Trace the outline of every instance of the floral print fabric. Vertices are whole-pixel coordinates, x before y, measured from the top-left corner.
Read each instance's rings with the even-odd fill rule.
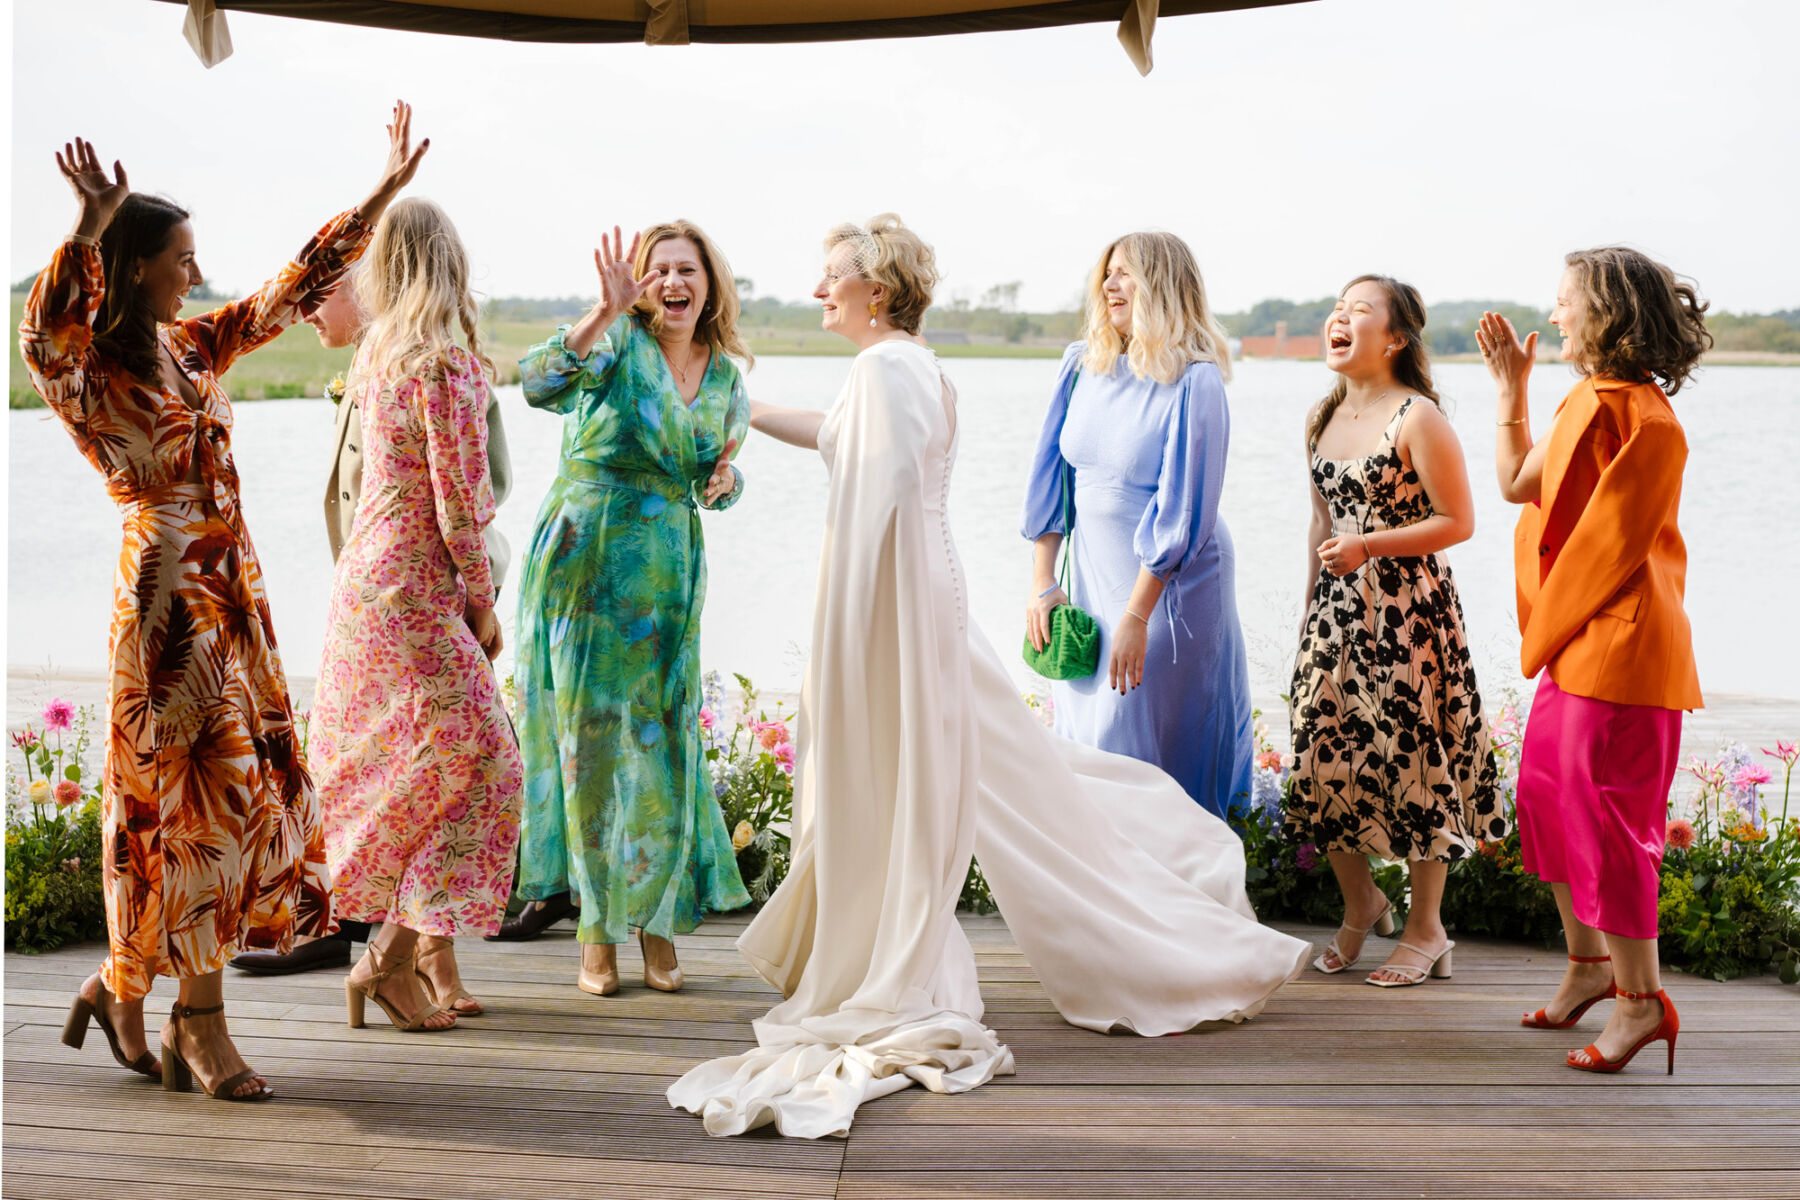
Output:
[[[700,744],[699,617],[705,594],[704,546],[698,504],[713,464],[730,440],[742,445],[750,410],[736,366],[715,352],[692,406],[683,402],[654,339],[629,315],[617,321],[583,360],[564,347],[567,326],[520,361],[525,398],[534,406],[565,415],[560,467],[543,503],[523,565],[518,624],[517,683],[526,784],[519,892],[535,900],[572,890],[580,902],[578,937],[585,943],[623,942],[632,926],[665,938],[695,928],[706,910],[730,910],[749,903]],[[741,494],[742,478],[715,507],[726,508]]]
[[[1475,840],[1502,837],[1508,828],[1497,798],[1495,771],[1458,597],[1448,564],[1436,553],[1417,557],[1376,557],[1343,577],[1320,568],[1308,608],[1291,690],[1293,776],[1285,818],[1286,837],[1329,851],[1369,853],[1388,859],[1454,861],[1472,850]],[[1408,399],[1391,420],[1374,455],[1353,461],[1312,457],[1312,481],[1329,506],[1333,534],[1371,532],[1413,524],[1433,514],[1423,486],[1394,443],[1398,431],[1415,399]]]
[[[496,932],[511,888],[523,770],[493,669],[464,619],[465,604],[491,608],[496,596],[482,534],[496,511],[487,469],[487,380],[474,356],[454,347],[446,362],[420,378],[363,377],[364,360],[347,403],[358,403],[363,422],[364,481],[350,537],[338,561],[311,729],[336,910],[341,918],[399,924],[422,933],[447,937]]]
[[[144,997],[158,974],[187,977],[216,971],[243,947],[287,949],[294,934],[324,934],[331,916],[320,812],[295,725],[258,560],[240,512],[238,479],[231,452],[232,407],[218,378],[235,360],[315,310],[366,246],[372,230],[352,210],[329,221],[281,273],[251,297],[159,329],[157,338],[200,397],[197,408],[156,380],[139,380],[92,346],[105,281],[98,248],[67,241],[37,279],[25,306],[20,348],[35,387],[101,476],[122,514],[123,532],[109,642],[111,674],[103,783],[104,891],[110,944],[102,981],[124,1001]]]

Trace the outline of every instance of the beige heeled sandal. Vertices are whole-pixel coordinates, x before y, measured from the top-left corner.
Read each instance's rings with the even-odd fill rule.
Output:
[[[1368,926],[1358,929],[1344,923],[1333,937],[1322,954],[1315,958],[1312,964],[1315,970],[1327,974],[1339,973],[1355,965],[1361,956],[1361,948],[1356,956],[1346,957],[1339,948],[1338,939],[1345,932],[1361,935],[1365,940],[1371,929],[1382,936],[1389,936],[1394,932],[1396,925],[1392,903],[1388,901],[1379,916]],[[1337,966],[1329,965],[1328,958],[1336,960]]]
[[[411,1020],[404,1019],[394,1005],[378,993],[379,983],[397,974],[416,971],[417,955],[379,967],[386,955],[371,942],[368,948],[368,956],[377,969],[367,980],[360,983],[352,976],[345,979],[348,1022],[351,1028],[364,1028],[364,999],[374,1000],[397,1030],[403,1032],[438,1032],[455,1027],[454,1021],[449,1025],[434,1027],[424,1024],[438,1013],[449,1011],[434,1002],[427,1003]]]
[[[1429,967],[1423,967],[1389,962],[1376,969],[1400,975],[1400,979],[1382,980],[1374,978],[1372,973],[1364,981],[1374,986],[1388,988],[1416,986],[1425,982],[1427,978],[1450,978],[1452,974],[1452,962],[1451,953],[1456,943],[1447,939],[1442,949],[1433,956],[1432,952],[1402,941],[1396,949],[1407,949],[1429,961]]]
[[[418,977],[429,1000],[443,1010],[451,1012],[459,1017],[477,1017],[485,1014],[485,1007],[461,983],[441,994],[430,977],[420,966],[427,958],[453,949],[454,942],[445,940],[414,956],[413,960]],[[474,1007],[468,1008],[458,1007],[463,1001]]]

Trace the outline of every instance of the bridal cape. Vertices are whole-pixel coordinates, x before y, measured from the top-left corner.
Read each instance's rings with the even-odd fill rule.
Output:
[[[973,952],[954,915],[972,853],[978,858],[1010,931],[1064,1018],[1081,1027],[1154,1036],[1251,1016],[1306,962],[1309,945],[1257,923],[1245,893],[1240,840],[1156,767],[1059,739],[1026,707],[997,655],[968,621],[962,573],[945,511],[955,440],[946,384],[929,349],[895,340],[862,351],[818,438],[831,475],[809,659],[799,721],[791,871],[737,943],[755,970],[787,998],[754,1024],[757,1049],[697,1065],[668,1090],[670,1104],[702,1115],[708,1133],[729,1136],[771,1122],[786,1136],[845,1135],[860,1104],[916,1083],[938,1092],[966,1091],[1014,1069],[1011,1053],[983,1023]]]

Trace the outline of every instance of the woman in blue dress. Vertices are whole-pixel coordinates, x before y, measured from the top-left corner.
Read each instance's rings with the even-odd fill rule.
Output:
[[[1210,311],[1198,265],[1187,244],[1172,234],[1147,232],[1123,236],[1104,250],[1089,281],[1085,337],[1066,352],[1037,449],[1028,486],[1022,533],[1035,543],[1035,581],[1027,612],[1027,637],[1040,649],[1049,635],[1049,613],[1069,602],[1094,616],[1101,632],[1100,665],[1094,676],[1054,684],[1055,729],[1076,741],[1155,764],[1180,781],[1195,801],[1222,818],[1249,799],[1253,751],[1252,717],[1246,652],[1235,601],[1235,553],[1218,512],[1230,433],[1224,384],[1231,369],[1225,334]],[[1072,486],[1074,527],[1067,592],[1057,582],[1057,561],[1065,534],[1064,488]]]

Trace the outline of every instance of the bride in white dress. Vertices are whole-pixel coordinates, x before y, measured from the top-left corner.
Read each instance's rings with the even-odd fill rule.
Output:
[[[978,858],[1008,927],[1064,1018],[1082,1027],[1155,1036],[1252,1016],[1307,961],[1308,944],[1258,924],[1245,896],[1242,843],[1156,767],[1057,738],[1025,707],[1000,660],[968,619],[963,575],[945,509],[957,440],[956,392],[917,335],[936,277],[931,249],[891,214],[828,235],[822,323],[860,348],[842,392],[828,413],[755,405],[754,427],[821,454],[831,475],[809,657],[799,718],[792,869],[737,944],[755,969],[787,998],[754,1024],[757,1049],[697,1065],[668,1090],[670,1103],[702,1115],[708,1133],[729,1136],[771,1122],[787,1136],[845,1135],[859,1104],[916,1083],[938,1092],[965,1091],[1013,1070],[1012,1054],[985,1025],[972,950],[954,916],[972,854]]]

